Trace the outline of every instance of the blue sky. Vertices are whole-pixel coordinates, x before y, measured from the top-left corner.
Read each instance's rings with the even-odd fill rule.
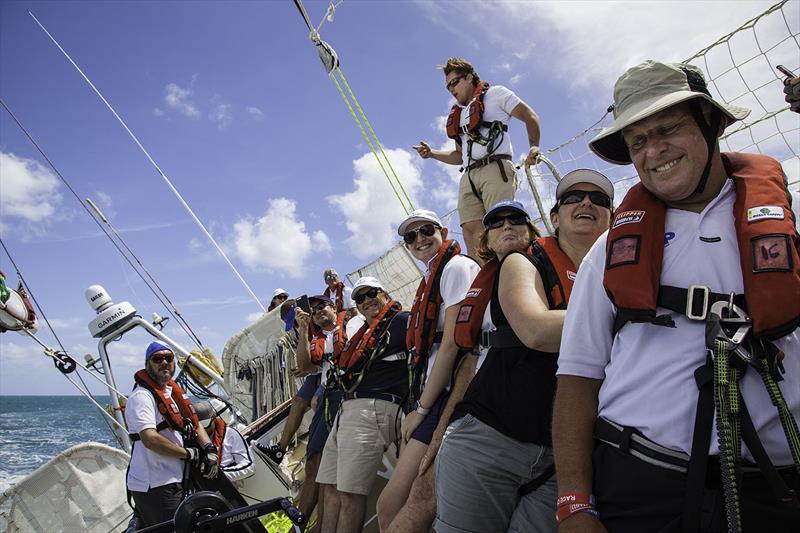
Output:
[[[258,310],[150,164],[99,99],[27,14],[30,9],[70,54],[113,105],[223,247],[265,305],[278,285],[295,294],[320,292],[324,268],[334,266],[342,275],[373,259],[397,240],[392,232],[403,215],[339,95],[325,73],[293,2],[41,2],[7,1],[0,4],[0,94],[82,198],[91,197],[103,210],[207,345],[219,355],[226,340],[258,315]],[[337,49],[345,73],[415,204],[445,214],[454,208],[457,169],[419,160],[409,147],[423,138],[438,147],[446,144],[441,122],[452,104],[437,66],[453,55],[470,58],[483,78],[511,87],[541,115],[544,148],[553,147],[599,119],[610,102],[613,81],[628,66],[647,58],[681,60],[767,8],[771,2],[685,2],[676,10],[674,2],[496,2],[359,2],[346,0],[321,35]],[[165,311],[107,241],[5,112],[0,113],[1,234],[62,341],[77,359],[97,348],[86,327],[93,314],[82,296],[87,285],[102,283],[115,300],[129,300],[143,316]],[[70,394],[74,391],[29,339],[8,332],[0,337],[0,394]],[[117,344],[112,352],[121,389],[130,390],[131,375],[143,358],[145,338],[132,336]],[[526,149],[524,128],[517,122],[510,127],[517,157]],[[797,48],[776,49],[787,66],[797,69]],[[313,22],[321,20],[328,3],[306,2]],[[783,9],[789,19],[800,20],[800,7],[795,0]],[[4,255],[0,267],[14,285],[17,276]],[[797,128],[795,117],[780,116],[782,129]],[[741,53],[758,52],[757,45],[743,42]],[[178,339],[186,339],[172,323],[167,331]],[[788,152],[799,152],[795,129]],[[41,338],[55,344],[44,326]],[[780,101],[780,87],[767,89]]]

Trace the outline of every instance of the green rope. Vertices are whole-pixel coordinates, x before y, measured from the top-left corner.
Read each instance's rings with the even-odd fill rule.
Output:
[[[389,182],[392,189],[395,195],[403,208],[404,212],[408,214],[409,210],[404,203],[397,190],[394,184],[376,151],[376,149],[366,132],[361,122],[353,109],[342,88],[332,71],[329,75],[339,92],[362,133],[378,163],[381,169]]]
[[[339,67],[335,68],[339,75],[355,105],[372,135],[381,153],[384,157],[394,177],[411,209],[413,210],[414,206],[392,166],[388,157],[385,153],[377,135],[374,131],[371,125],[359,103],[356,97],[352,91],[343,73]]]
[[[771,401],[776,408],[778,412],[782,427],[786,436],[796,469],[800,472],[800,433],[795,419],[785,400],[777,383],[774,379],[765,361],[762,361],[759,371],[768,393]]]
[[[738,370],[730,366],[729,359],[728,343],[723,340],[715,340],[714,374],[714,391],[720,467],[725,504],[728,529],[729,533],[737,533],[741,531],[741,524],[739,500],[736,482],[736,471],[741,445],[738,417],[738,412],[734,412],[734,408],[738,409]]]

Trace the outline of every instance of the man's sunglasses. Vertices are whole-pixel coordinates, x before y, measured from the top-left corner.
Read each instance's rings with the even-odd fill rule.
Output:
[[[325,302],[323,302],[310,306],[310,309],[312,314],[314,313],[323,311],[329,304]]]
[[[461,80],[465,78],[466,75],[463,75],[452,78],[446,85],[446,90],[450,90],[456,86]]]
[[[413,244],[417,239],[418,232],[424,236],[430,237],[434,235],[438,227],[433,224],[426,224],[416,229],[408,231],[403,235],[404,242],[409,245]]]
[[[167,354],[165,355],[155,355],[151,356],[150,361],[158,365],[162,364],[165,360],[167,363],[172,363],[174,359],[174,354]]]
[[[359,305],[363,303],[367,297],[374,299],[382,291],[377,288],[370,288],[369,290],[365,291],[353,296],[354,302]]]
[[[486,229],[494,229],[501,228],[506,220],[513,226],[517,226],[526,224],[529,220],[527,216],[521,215],[508,215],[502,216],[494,217],[488,221],[486,225]]]
[[[596,191],[573,190],[564,194],[559,201],[559,205],[568,205],[582,202],[588,194],[590,200],[594,205],[610,209],[611,205],[611,200],[609,196],[602,192]]]

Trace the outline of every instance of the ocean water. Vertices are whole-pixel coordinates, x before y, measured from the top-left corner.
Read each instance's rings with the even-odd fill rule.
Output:
[[[95,406],[83,396],[0,396],[0,492],[5,490],[62,451],[74,445],[90,441],[116,446],[114,435]],[[109,396],[95,396],[99,404],[105,406],[110,402]]]

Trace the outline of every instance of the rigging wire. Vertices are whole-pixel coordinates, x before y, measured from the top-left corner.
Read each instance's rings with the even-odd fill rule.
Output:
[[[0,104],[12,118],[21,130],[49,165],[62,182],[99,228],[105,235],[153,294],[156,299],[163,305],[166,310],[181,326],[185,333],[192,338],[202,347],[199,339],[191,331],[191,329],[174,306],[170,308],[147,281],[129,258],[94,215],[77,193],[37,142],[1,97]],[[164,297],[169,301],[169,299],[159,285],[153,280],[155,284],[159,289]]]
[[[0,244],[8,257],[17,274],[19,280],[22,285],[38,310],[40,315],[46,324],[52,335],[61,349],[63,353],[67,354],[67,350],[56,333],[30,287],[22,275],[20,270],[2,239],[0,237]],[[80,374],[77,375],[84,388],[85,395],[98,407],[102,413],[107,414],[105,410],[101,408],[99,404],[95,401],[94,397]],[[108,422],[105,416],[103,419],[113,434],[117,434]],[[81,391],[80,387],[75,383],[65,374],[63,375]]]
[[[188,204],[170,180],[126,123],[94,84],[72,58],[36,17],[29,10],[28,13],[73,66],[107,107],[140,149],[188,213],[220,255],[238,280],[262,311],[266,313],[266,309],[253,291],[249,286],[225,253]]]
[[[326,20],[331,20],[336,8],[342,1],[335,4],[331,2],[325,17],[319,26],[315,28],[311,21],[307,11],[301,0],[292,0],[303,18],[310,32],[309,38],[319,49],[320,56],[324,63],[329,76],[336,87],[365,139],[403,209],[406,214],[413,210],[414,206],[402,183],[394,169],[379,139],[338,64],[338,59],[329,44],[322,41],[319,35],[319,30]],[[330,55],[330,62],[323,59],[322,53]],[[347,92],[347,95],[342,88],[343,84]],[[358,111],[359,117],[354,110],[354,106]],[[378,151],[383,157],[383,161],[378,154]],[[367,134],[367,129],[372,137]],[[348,94],[352,102],[348,100]]]

